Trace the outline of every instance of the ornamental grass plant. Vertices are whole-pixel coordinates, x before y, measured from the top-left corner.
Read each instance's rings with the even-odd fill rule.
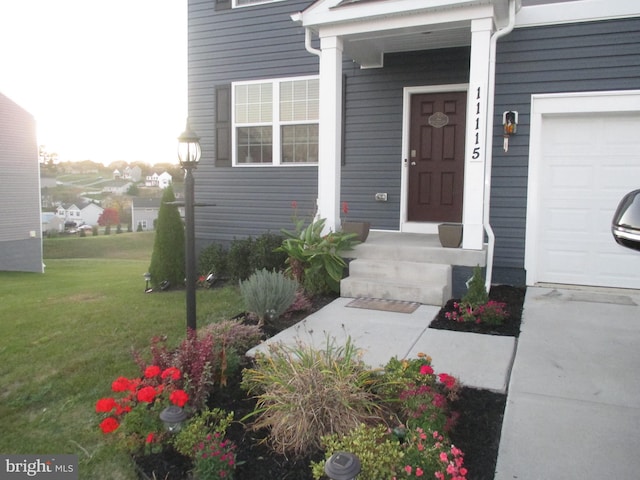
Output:
[[[254,430],[269,428],[269,444],[275,451],[287,455],[300,456],[321,448],[321,436],[333,434],[346,434],[363,423],[383,423],[383,412],[371,388],[375,380],[375,374],[362,363],[357,349],[349,338],[344,346],[337,346],[328,338],[325,349],[319,350],[303,345],[291,347],[279,344],[271,345],[267,354],[262,354],[256,358],[255,366],[244,370],[242,384],[247,393],[257,398],[256,410],[249,416],[254,417],[251,426]]]

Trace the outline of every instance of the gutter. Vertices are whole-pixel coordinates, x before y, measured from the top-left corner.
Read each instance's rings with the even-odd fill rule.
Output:
[[[493,270],[493,263],[495,244],[495,235],[490,224],[490,203],[493,138],[493,119],[495,107],[495,69],[497,41],[513,31],[515,24],[516,4],[517,0],[509,0],[509,20],[507,25],[493,34],[490,40],[489,65],[488,94],[489,103],[488,101],[486,128],[487,131],[485,141],[485,186],[484,193],[483,226],[488,238],[487,249],[487,255],[485,279],[485,287],[487,292],[490,290]]]
[[[320,49],[316,49],[311,46],[311,32],[310,28],[306,27],[305,28],[305,49],[310,53],[318,56],[319,58],[321,55],[321,51]]]

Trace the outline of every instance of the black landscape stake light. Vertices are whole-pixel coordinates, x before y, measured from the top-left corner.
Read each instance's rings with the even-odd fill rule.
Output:
[[[175,433],[181,430],[183,422],[186,420],[187,416],[182,408],[174,405],[165,408],[160,414],[160,418],[164,424],[165,428],[168,432]]]
[[[361,470],[361,463],[356,455],[346,452],[336,452],[326,461],[324,469],[326,475],[332,480],[354,480]]]
[[[185,223],[186,233],[185,254],[187,330],[196,330],[196,297],[195,293],[196,285],[195,233],[194,204],[194,183],[193,170],[196,169],[201,155],[201,149],[198,136],[190,129],[189,119],[187,119],[185,131],[178,138],[178,158],[181,166],[185,172]]]
[[[153,290],[150,288],[149,287],[149,283],[151,279],[151,274],[148,272],[147,272],[143,274],[146,283],[145,286],[145,293],[149,293]]]

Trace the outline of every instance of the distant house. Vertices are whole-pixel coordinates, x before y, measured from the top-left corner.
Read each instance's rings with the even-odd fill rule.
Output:
[[[2,172],[2,202],[0,202],[0,270],[11,271],[44,272],[42,257],[42,229],[39,168],[35,120],[32,115],[3,94],[0,94],[0,168]]]
[[[161,202],[161,198],[149,198],[133,197],[131,208],[132,222],[132,229],[137,232],[139,225],[143,231],[155,230],[155,223],[158,217]],[[179,206],[179,211],[182,218],[184,215],[184,208]]]
[[[106,193],[111,193],[117,195],[124,195],[132,185],[132,182],[125,180],[121,180],[117,179],[104,183],[103,186],[102,191]]]
[[[172,176],[166,171],[159,175],[155,172],[151,175],[146,177],[145,186],[150,187],[158,187],[164,189],[172,184]]]
[[[51,232],[64,232],[64,220],[58,217],[55,212],[43,212],[41,215],[42,220],[41,224],[43,234],[47,234]]]
[[[81,208],[80,213],[80,217],[83,223],[94,226],[98,224],[98,220],[104,209],[100,206],[93,202],[89,202]]]
[[[113,172],[113,179],[118,179],[122,178],[122,176],[121,172],[117,169],[116,168]]]
[[[126,166],[121,177],[124,179],[132,180],[134,182],[138,182],[141,180],[142,174],[140,167],[136,166],[132,167]]]
[[[59,205],[56,210],[56,216],[62,220],[66,223],[74,222],[77,226],[82,224],[81,211],[75,204],[72,204],[67,206],[63,205]]]

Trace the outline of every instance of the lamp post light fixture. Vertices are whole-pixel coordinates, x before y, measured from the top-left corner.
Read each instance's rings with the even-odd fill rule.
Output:
[[[185,257],[186,289],[186,302],[187,330],[196,330],[196,298],[195,294],[196,278],[194,199],[194,183],[193,170],[197,167],[201,154],[199,138],[190,128],[189,120],[187,119],[185,131],[178,138],[178,158],[181,166],[185,172],[185,226],[186,230]]]
[[[325,462],[324,470],[329,479],[334,480],[354,480],[361,470],[361,464],[357,456],[348,452],[336,452]]]
[[[175,433],[181,430],[183,422],[186,420],[187,416],[182,408],[174,405],[172,405],[165,408],[160,414],[160,418],[164,425],[166,430],[171,433]]]

